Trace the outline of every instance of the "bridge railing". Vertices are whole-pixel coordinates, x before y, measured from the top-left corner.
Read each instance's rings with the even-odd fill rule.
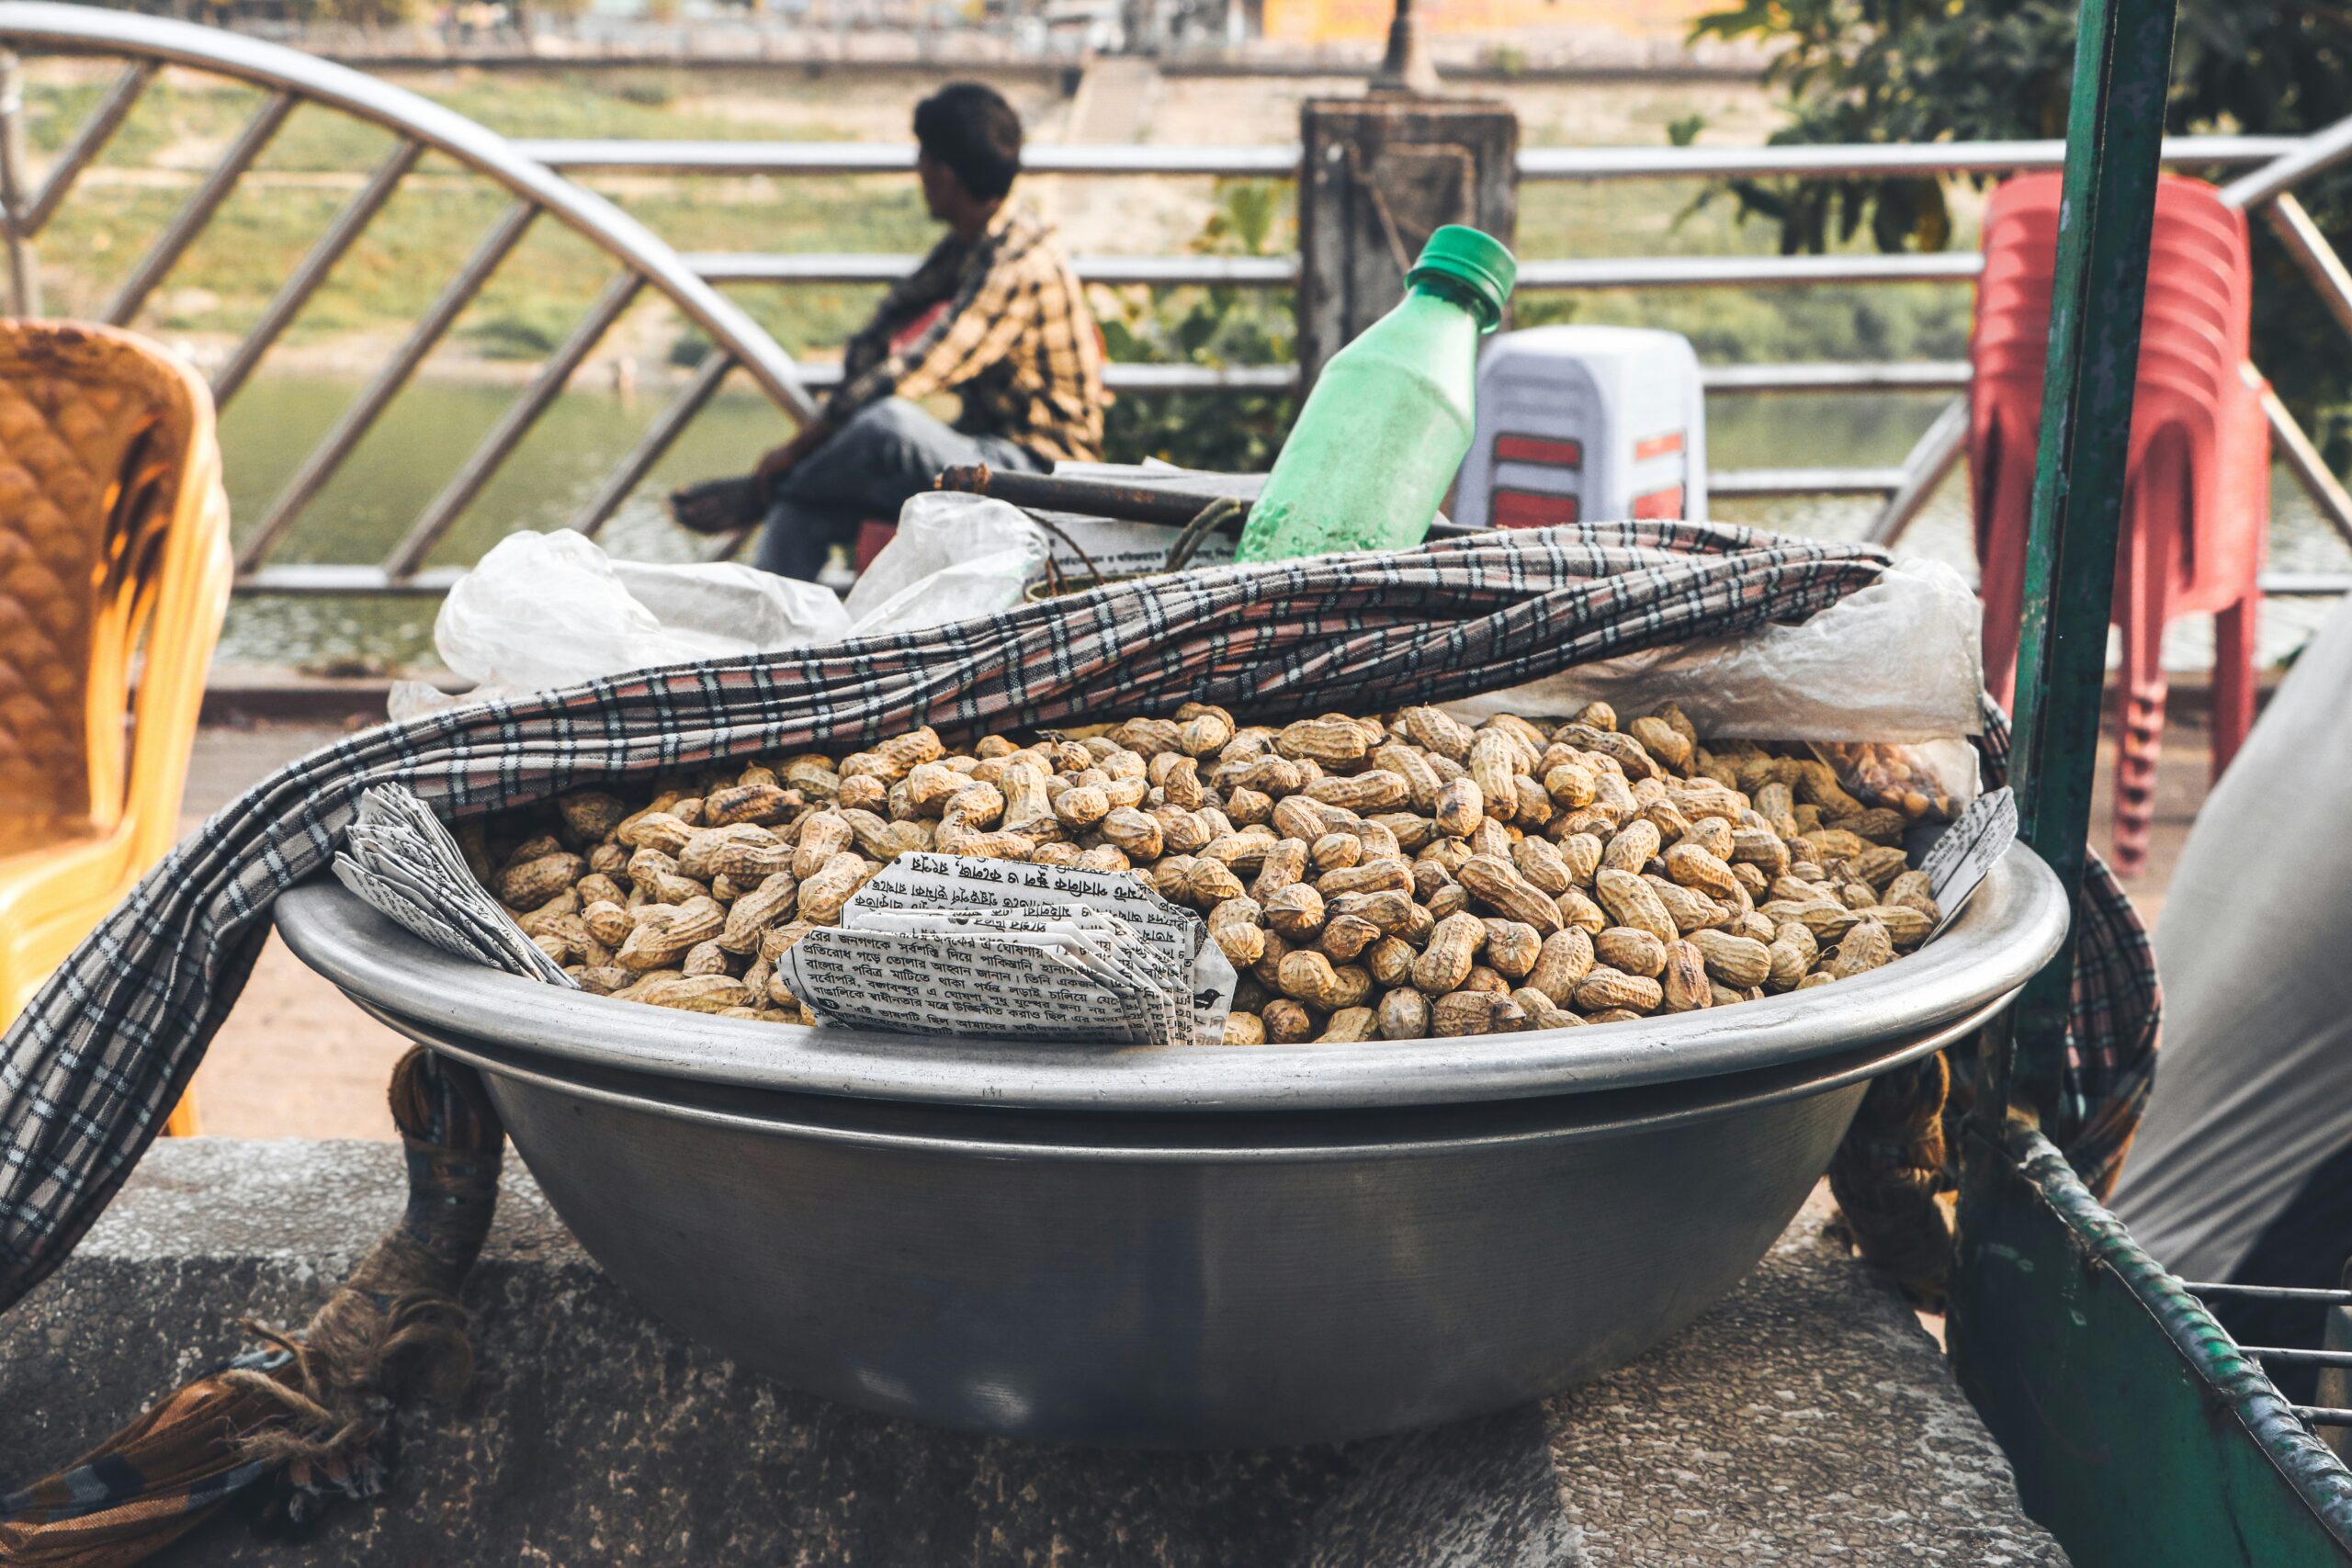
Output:
[[[395,145],[344,206],[212,378],[217,400],[231,400],[428,151],[503,186],[510,203],[298,468],[239,545],[240,591],[298,593],[441,592],[454,572],[425,562],[619,320],[649,290],[665,297],[714,346],[571,520],[594,535],[738,369],[796,423],[837,374],[831,366],[798,366],[721,288],[886,283],[910,272],[919,257],[902,254],[677,253],[574,175],[803,177],[911,171],[912,146],[860,142],[509,140],[404,89],[311,56],[234,34],[127,12],[26,0],[0,0],[0,51],[114,57],[125,64],[35,188],[26,178],[13,54],[0,68],[0,195],[14,310],[40,312],[34,251],[41,233],[164,66],[185,67],[260,87],[264,100],[119,285],[105,319],[132,322],[299,104],[316,105],[391,130]],[[273,559],[290,529],[536,222],[548,217],[592,241],[615,265],[610,282],[379,563],[294,566]],[[1526,149],[1519,157],[1522,183],[1994,174],[2059,168],[2064,147],[2055,141],[1910,145]],[[1974,252],[1523,259],[1521,293],[1969,283],[1983,265]],[[2203,136],[2167,139],[2168,165],[2236,174],[2223,194],[2271,223],[2338,321],[2352,333],[2352,277],[2293,194],[2352,157],[2352,120],[2310,137]],[[1718,497],[1838,495],[1878,499],[1870,537],[1897,539],[1964,451],[1964,400],[1949,403],[1899,467],[1737,468],[1709,476]],[[1032,146],[1023,162],[1036,175],[1294,179],[1300,150],[1295,147]],[[1714,395],[1966,391],[1965,362],[1816,362],[1708,367],[1705,386]],[[1295,256],[1078,256],[1080,276],[1102,284],[1288,290],[1297,282]],[[1295,382],[1295,366],[1112,366],[1112,388],[1129,394],[1284,390]],[[2335,530],[2352,543],[2352,500],[2276,398],[2267,406],[2280,457]],[[2273,574],[2265,587],[2281,594],[2352,591],[2352,574]]]

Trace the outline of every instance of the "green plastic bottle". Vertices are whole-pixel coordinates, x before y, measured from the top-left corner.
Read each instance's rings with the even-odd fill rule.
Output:
[[[1476,339],[1497,328],[1516,276],[1516,262],[1505,245],[1476,229],[1449,224],[1433,233],[1408,276],[1407,299],[1328,361],[1250,513],[1235,558],[1244,562],[1277,560],[1335,551],[1405,548],[1421,543],[1473,441]]]

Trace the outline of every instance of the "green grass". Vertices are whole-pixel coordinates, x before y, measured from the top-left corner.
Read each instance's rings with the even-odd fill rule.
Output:
[[[777,133],[771,129],[733,117],[695,113],[678,107],[678,81],[653,73],[507,76],[465,72],[434,78],[420,95],[512,138],[628,138],[755,139]],[[152,84],[113,140],[103,161],[116,166],[145,166],[165,149],[185,139],[220,140],[232,135],[263,101],[259,90],[223,84],[191,83],[167,74]],[[389,144],[389,133],[332,110],[306,106],[292,115],[258,166],[277,170],[353,170],[367,167]],[[105,93],[108,84],[96,78],[72,82],[28,81],[28,141],[40,153],[59,152]],[[819,116],[789,127],[795,140],[839,140],[845,134]]]
[[[298,319],[288,342],[319,341],[352,333],[397,331],[420,316],[510,203],[503,189],[430,158],[411,176]],[[774,250],[920,251],[936,236],[905,180],[844,179],[821,182],[729,182],[732,192],[694,183],[623,197],[618,204],[681,250]],[[254,183],[240,187],[174,271],[141,321],[149,327],[181,333],[237,333],[252,322],[349,197],[350,188]],[[186,199],[186,187],[92,183],[62,210],[40,244],[51,310],[88,314],[102,306],[139,253]],[[615,276],[616,265],[588,240],[544,215],[469,311],[469,322],[529,322],[557,334]],[[739,302],[795,354],[835,347],[872,308],[878,289],[831,286],[789,289],[756,286],[740,290]]]

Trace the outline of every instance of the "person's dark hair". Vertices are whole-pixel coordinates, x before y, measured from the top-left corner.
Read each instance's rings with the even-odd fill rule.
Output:
[[[999,92],[981,83],[953,83],[918,105],[913,117],[914,134],[923,152],[947,168],[968,195],[984,202],[1006,196],[1020,168],[1023,130],[1018,115]]]

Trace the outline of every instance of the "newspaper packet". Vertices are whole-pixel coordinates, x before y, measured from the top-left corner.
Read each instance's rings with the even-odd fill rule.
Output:
[[[793,995],[826,1021],[899,1032],[1148,1044],[1218,1043],[1238,977],[1196,913],[1173,905],[1136,876],[926,852],[902,854],[866,883],[843,908],[838,926],[813,931],[778,958],[775,972]]]

